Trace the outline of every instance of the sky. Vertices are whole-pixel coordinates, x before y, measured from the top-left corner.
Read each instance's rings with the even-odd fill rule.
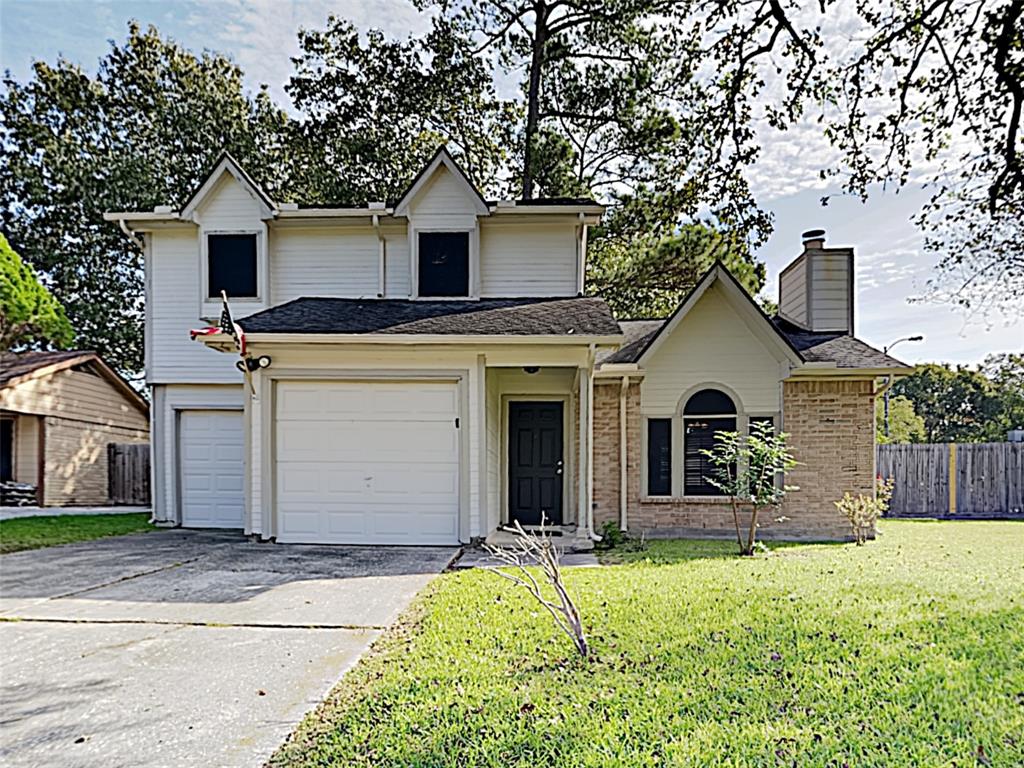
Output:
[[[819,179],[819,168],[834,154],[812,123],[784,132],[761,130],[762,152],[750,175],[757,199],[775,218],[774,234],[757,255],[769,268],[765,295],[777,298],[777,273],[801,251],[800,232],[814,228],[826,229],[828,244],[856,247],[856,334],[879,348],[908,335],[924,335],[924,342],[903,342],[893,354],[909,363],[936,361],[975,364],[991,353],[1024,350],[1024,321],[970,318],[946,305],[915,302],[933,269],[936,257],[923,251],[921,234],[910,220],[929,196],[926,189],[905,187],[899,194],[877,191],[867,202],[836,195],[825,208],[819,198],[838,192]],[[297,29],[322,27],[329,12],[349,19],[362,29],[377,28],[394,37],[425,31],[430,22],[407,0],[0,0],[0,67],[19,80],[29,79],[33,60],[52,62],[61,55],[93,72],[113,40],[122,41],[130,18],[151,25],[196,52],[208,49],[228,55],[242,67],[251,88],[266,82],[279,102],[288,103],[282,88],[291,71],[290,57],[297,53]]]

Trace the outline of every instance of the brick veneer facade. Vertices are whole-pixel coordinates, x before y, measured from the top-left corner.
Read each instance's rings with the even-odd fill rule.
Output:
[[[780,515],[762,512],[759,522],[761,534],[767,538],[816,540],[849,538],[849,526],[832,504],[846,492],[872,494],[874,486],[874,381],[866,380],[820,380],[783,382],[783,419],[795,456],[802,463],[787,476],[787,483],[801,488],[789,494],[781,512],[782,522],[772,519]],[[731,505],[725,499],[651,499],[642,497],[642,438],[639,383],[630,384],[627,394],[627,511],[629,531],[635,535],[730,537],[735,536]],[[597,529],[607,521],[619,522],[619,401],[621,382],[617,379],[595,386],[594,419],[594,518]],[[749,510],[741,510],[741,525],[749,523]]]

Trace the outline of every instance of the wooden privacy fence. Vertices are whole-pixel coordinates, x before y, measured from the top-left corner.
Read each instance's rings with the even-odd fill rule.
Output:
[[[889,516],[968,517],[1024,517],[1024,443],[890,444],[877,446],[877,471],[880,476],[893,478],[894,484]]]
[[[116,505],[150,505],[150,447],[148,443],[128,444],[109,443],[107,447],[108,453],[108,492],[110,503]]]

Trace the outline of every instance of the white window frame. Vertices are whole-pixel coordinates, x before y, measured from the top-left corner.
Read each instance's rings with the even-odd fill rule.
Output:
[[[411,222],[409,226],[410,270],[411,279],[410,292],[411,298],[418,300],[437,301],[479,300],[479,288],[480,276],[479,261],[480,241],[479,226],[468,227],[446,226],[415,226]],[[418,263],[419,237],[420,233],[466,233],[468,237],[468,267],[467,294],[462,296],[424,296],[420,295]]]
[[[240,306],[244,309],[244,314],[248,314],[266,306],[269,293],[268,229],[265,223],[257,227],[240,229],[206,228],[200,230],[199,266],[200,276],[200,318],[214,318],[220,315],[221,298],[209,296],[209,235],[256,235],[256,274],[257,295],[253,297],[228,297],[231,307]]]

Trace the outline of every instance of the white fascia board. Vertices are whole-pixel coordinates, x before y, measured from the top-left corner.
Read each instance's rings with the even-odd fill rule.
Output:
[[[806,366],[792,370],[787,380],[818,378],[872,378],[890,376],[908,376],[914,373],[915,369],[911,367],[887,368],[858,368],[838,367],[832,364],[825,366]]]

